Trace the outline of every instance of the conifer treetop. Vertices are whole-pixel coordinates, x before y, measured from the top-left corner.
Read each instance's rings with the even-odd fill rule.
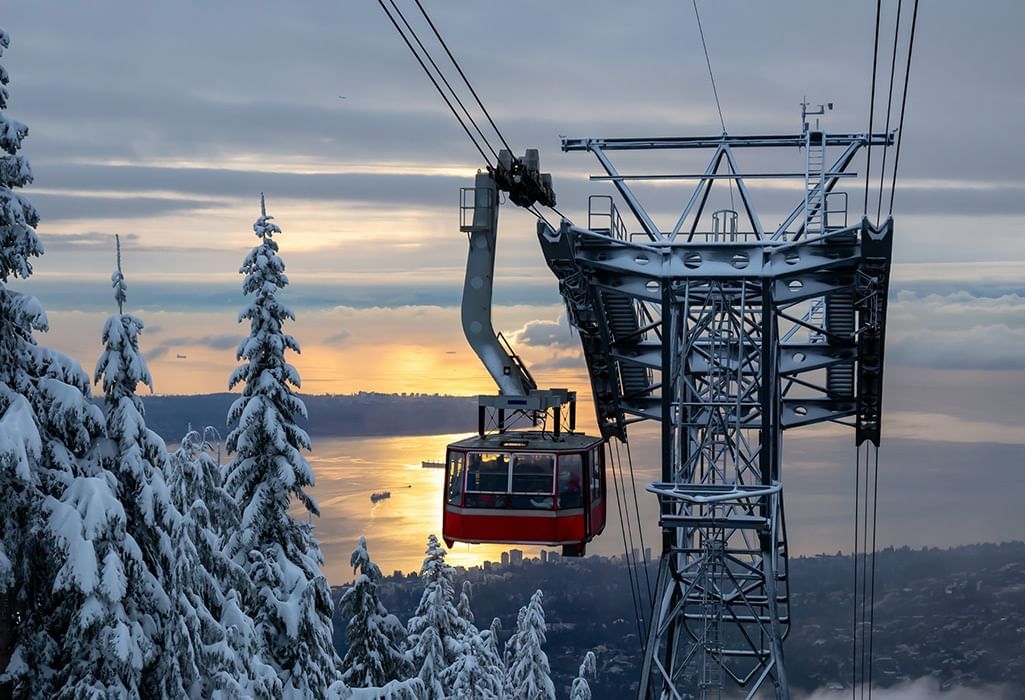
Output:
[[[280,234],[281,230],[276,224],[270,222],[275,217],[267,215],[265,201],[264,193],[261,192],[260,196],[261,204],[261,215],[253,225],[254,234],[263,241],[270,239],[274,233]]]
[[[122,270],[121,251],[119,236],[115,233],[116,251],[116,268],[111,277],[112,286],[115,291],[115,299],[118,305],[119,314],[123,314],[123,308],[126,301],[127,287]]]
[[[43,249],[34,229],[39,220],[38,212],[28,198],[13,191],[32,182],[33,176],[28,160],[17,154],[29,132],[28,126],[6,115],[9,93],[7,88],[9,76],[5,68],[0,64],[0,284],[6,283],[10,276],[26,278],[32,274],[31,259],[42,255]],[[0,57],[10,44],[10,35],[0,27]]]
[[[102,340],[105,348],[98,361],[94,376],[94,382],[101,382],[105,396],[112,406],[122,398],[130,398],[141,417],[143,413],[142,403],[136,396],[138,384],[144,384],[152,390],[152,378],[139,346],[139,337],[144,327],[143,322],[137,317],[123,313],[127,287],[121,268],[121,253],[119,240],[116,236],[117,267],[111,278],[119,311],[117,315],[108,318],[103,329]]]

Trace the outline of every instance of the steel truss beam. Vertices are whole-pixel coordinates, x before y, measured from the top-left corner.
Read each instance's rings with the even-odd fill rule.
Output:
[[[661,421],[662,478],[647,488],[659,499],[663,546],[640,686],[639,698],[717,697],[731,687],[743,688],[750,698],[766,687],[779,698],[789,698],[782,644],[791,625],[782,477],[782,433],[789,428],[829,421],[858,427],[858,440],[878,440],[883,340],[892,221],[877,230],[866,221],[856,226],[831,226],[823,211],[825,195],[840,179],[862,144],[890,144],[893,135],[830,135],[808,131],[801,136],[722,137],[711,139],[588,139],[563,141],[564,150],[592,150],[648,238],[634,243],[620,228],[585,229],[564,220],[557,230],[540,221],[537,230],[548,264],[556,275],[573,325],[578,329],[591,378],[599,426],[604,436],[625,439],[627,424],[636,420]],[[806,177],[806,198],[776,232],[763,231],[732,150],[737,147],[808,147],[811,139],[843,150],[833,163],[820,163],[817,178]],[[604,151],[649,148],[709,148],[712,158],[673,229],[660,231]],[[720,167],[727,167],[734,176],[752,233],[737,236],[699,230],[707,195]]]

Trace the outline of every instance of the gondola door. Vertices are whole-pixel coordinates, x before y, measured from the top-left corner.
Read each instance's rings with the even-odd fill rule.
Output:
[[[599,535],[604,530],[606,515],[606,506],[605,493],[606,489],[604,463],[604,447],[600,445],[591,449],[589,462],[588,495],[588,528],[587,533],[589,538]]]

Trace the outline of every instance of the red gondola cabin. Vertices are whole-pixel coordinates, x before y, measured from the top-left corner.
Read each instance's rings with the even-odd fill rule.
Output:
[[[565,555],[582,555],[587,542],[603,531],[606,520],[606,510],[603,439],[566,432],[554,441],[552,434],[538,431],[517,431],[468,438],[448,445],[444,497],[443,536],[449,547],[455,542],[519,544],[561,545]]]

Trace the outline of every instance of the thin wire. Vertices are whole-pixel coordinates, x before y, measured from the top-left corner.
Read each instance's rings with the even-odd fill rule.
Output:
[[[492,146],[472,117],[460,98],[436,63],[428,50],[419,38],[417,33],[411,26],[400,9],[396,5],[395,0],[388,0],[409,32],[432,65],[444,84],[449,90],[457,103],[463,111],[467,119],[471,123],[497,161],[498,154]]]
[[[913,11],[912,23],[910,32],[908,52],[903,92],[898,129],[898,134],[892,178],[890,202],[889,205],[889,215],[892,215],[895,186],[903,133],[903,127],[907,98],[912,56],[916,29],[919,1],[915,0]]]
[[[491,162],[487,155],[478,143],[462,120],[452,104],[416,50],[385,5],[383,0],[378,0],[379,4],[418,62],[439,93],[442,97],[471,141],[480,153],[486,164],[491,168]]]
[[[855,516],[853,560],[854,565],[852,598],[853,602],[852,619],[852,651],[851,655],[852,665],[852,699],[856,697],[857,677],[858,601],[858,551],[859,545],[860,483],[860,446],[856,446],[855,505],[854,512]]]
[[[876,568],[878,495],[879,451],[878,446],[874,445],[874,486],[873,505],[872,538],[870,598],[871,604],[869,616],[869,637],[868,656],[869,660],[868,673],[868,699],[871,700],[872,694],[873,671],[874,623],[874,616]]]
[[[874,107],[876,88],[876,80],[878,57],[879,39],[881,4],[881,0],[877,0],[873,57],[870,103],[870,114],[868,135],[867,158],[865,181],[865,186],[863,216],[867,217],[869,189],[869,182],[871,167],[872,143],[872,133],[874,121]]]
[[[654,602],[648,567],[647,549],[645,543],[643,531],[641,524],[636,485],[636,481],[632,461],[632,455],[629,442],[627,440],[626,447],[633,495],[635,514],[640,539],[643,567],[647,591],[650,602]]]
[[[635,543],[630,515],[625,482],[625,477],[622,467],[622,460],[618,443],[615,444],[616,454],[616,463],[618,463],[619,477],[619,482],[622,493],[624,506],[626,529],[629,539],[630,552],[627,558],[632,575],[636,580],[637,597],[640,614],[641,628],[646,632],[645,618],[643,614],[643,610],[642,595],[639,575],[636,570],[636,558],[633,553],[635,549]],[[646,633],[642,638],[646,638]]]
[[[868,574],[869,540],[868,536],[870,495],[869,490],[871,479],[869,468],[869,449],[872,443],[865,443],[864,496],[863,507],[864,511],[862,533],[863,540],[862,553],[862,611],[861,616],[862,658],[861,673],[862,677],[861,694],[863,698],[866,692],[865,683],[868,662],[866,658],[867,648],[865,640],[867,632],[868,590]]]
[[[419,0],[415,1],[421,12],[433,31],[450,59],[474,97],[494,130],[501,140],[507,150],[513,151],[500,131],[457,61],[449,49],[445,41]]]
[[[544,221],[545,224],[554,230],[555,230],[545,216],[537,209],[536,205],[533,204],[525,208],[536,216],[539,220]]]
[[[723,134],[727,132],[722,109],[712,68],[698,8],[696,0],[692,0],[693,7],[698,27],[711,84],[718,114]],[[733,189],[733,180],[731,177],[728,181],[732,211],[736,209],[735,205]]]
[[[707,48],[696,0],[692,0],[694,10],[699,30],[709,75],[719,117],[723,133],[727,133],[720,102]]]
[[[632,600],[634,608],[635,618],[639,639],[644,639],[641,628],[638,596],[638,592],[636,588],[632,569],[629,565],[629,559],[627,537],[624,523],[623,510],[621,500],[620,488],[617,479],[614,456],[613,451],[610,445],[606,444],[613,475],[613,483],[615,487],[617,507],[624,547],[624,555],[627,565],[628,576],[630,583]]]
[[[887,105],[884,133],[889,135],[896,61],[897,57],[901,15],[903,0],[898,0],[894,33],[889,82]],[[879,192],[877,210],[876,226],[878,227],[880,223],[885,174],[888,152],[888,148],[884,147],[879,182]]]

